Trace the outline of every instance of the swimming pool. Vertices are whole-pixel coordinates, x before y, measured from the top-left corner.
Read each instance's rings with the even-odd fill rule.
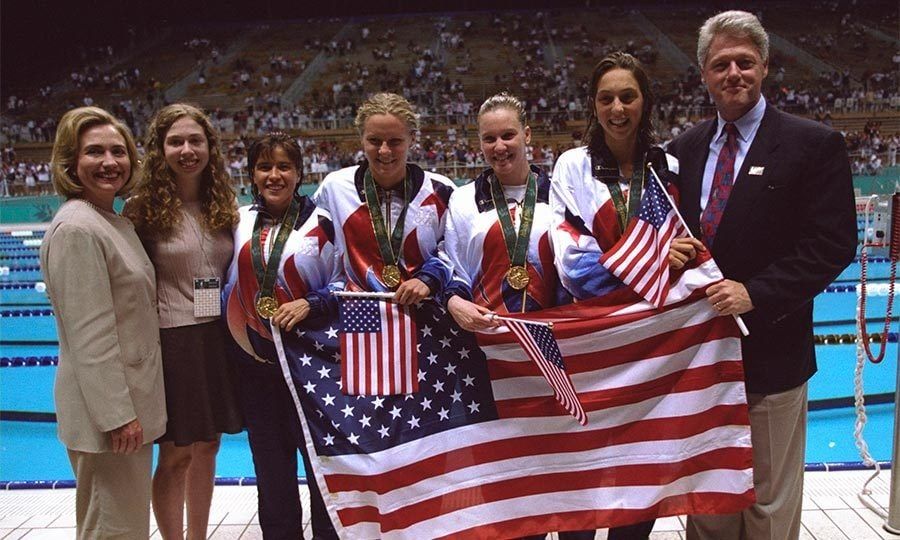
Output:
[[[57,440],[53,412],[52,388],[58,349],[55,324],[45,292],[41,290],[37,254],[41,233],[35,232],[29,236],[16,236],[0,233],[0,371],[0,484],[23,481],[56,480],[70,481],[73,477],[64,448]],[[856,292],[855,285],[859,278],[859,263],[854,263],[838,277],[833,286],[817,297],[814,310],[815,334],[830,342],[816,345],[820,371],[810,380],[809,393],[810,407],[806,463],[856,462],[860,458],[853,439],[855,413],[852,405],[855,344],[838,342],[855,333]],[[893,428],[893,394],[896,386],[897,348],[896,334],[888,345],[884,362],[865,365],[864,386],[868,401],[868,424],[865,434],[872,456],[879,461],[890,460]],[[224,435],[217,463],[217,477],[222,478],[246,478],[254,475],[246,434]],[[871,333],[879,332],[883,324],[886,296],[871,296],[867,306],[867,327]],[[871,283],[883,282],[888,274],[888,262],[876,259],[869,268]]]

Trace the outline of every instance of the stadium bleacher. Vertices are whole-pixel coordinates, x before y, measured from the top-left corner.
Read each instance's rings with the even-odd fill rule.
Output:
[[[535,147],[548,147],[556,154],[578,142],[585,126],[586,87],[593,63],[610,50],[624,49],[644,59],[659,98],[658,130],[664,140],[712,112],[695,67],[696,30],[714,8],[697,4],[643,3],[630,5],[524,11],[457,12],[175,25],[158,29],[87,64],[60,71],[49,87],[40,81],[7,89],[0,127],[0,143],[5,148],[3,177],[8,184],[24,181],[16,176],[19,164],[48,162],[55,120],[67,109],[90,102],[107,108],[127,121],[140,137],[150,114],[164,102],[185,101],[198,104],[212,113],[227,143],[272,129],[283,129],[341,156],[328,158],[335,167],[351,159],[359,144],[352,123],[356,103],[372,92],[386,90],[401,92],[419,107],[423,124],[419,155],[424,160],[435,145],[439,155],[429,166],[442,165],[476,149],[474,112],[485,97],[503,89],[524,97],[530,111]],[[876,0],[848,5],[836,2],[793,3],[769,2],[754,5],[772,33],[770,76],[764,88],[768,99],[786,109],[827,123],[847,134],[862,133],[873,119],[877,121],[881,148],[870,149],[885,154],[892,136],[900,135],[900,39],[897,35],[898,5]],[[446,139],[450,128],[460,134],[455,142]],[[16,166],[6,158],[15,155]]]

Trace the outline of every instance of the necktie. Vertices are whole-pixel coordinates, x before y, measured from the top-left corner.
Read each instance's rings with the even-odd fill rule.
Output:
[[[718,226],[725,208],[734,183],[735,172],[734,167],[738,146],[737,141],[738,131],[734,123],[726,123],[724,129],[727,139],[719,154],[715,169],[708,202],[701,216],[700,225],[703,243],[708,247],[712,246]]]

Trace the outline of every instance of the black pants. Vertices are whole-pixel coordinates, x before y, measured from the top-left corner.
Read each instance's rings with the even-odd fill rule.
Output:
[[[279,367],[250,360],[245,357],[238,361],[240,396],[247,429],[257,482],[259,521],[265,540],[296,540],[302,537],[302,511],[297,482],[297,450],[302,454],[310,495],[313,539],[338,539],[324,505],[322,497],[311,469],[296,408]]]
[[[646,540],[649,536],[654,526],[655,520],[647,521],[625,526],[610,528],[608,536],[608,540]]]
[[[643,522],[625,526],[610,528],[608,536],[608,540],[647,540],[652,529],[655,521],[651,521]],[[591,540],[595,538],[596,531],[567,531],[558,533],[560,540]],[[547,535],[536,535],[523,538],[522,540],[543,540]]]

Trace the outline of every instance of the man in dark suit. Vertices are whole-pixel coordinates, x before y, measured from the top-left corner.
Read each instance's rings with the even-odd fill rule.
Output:
[[[757,503],[740,513],[723,516],[690,516],[687,529],[688,539],[796,539],[799,535],[806,431],[807,381],[816,371],[812,326],[813,298],[835,279],[856,255],[857,231],[850,165],[843,137],[828,127],[778,111],[761,97],[762,82],[768,73],[768,36],[756,17],[748,12],[730,11],[711,17],[701,28],[698,43],[698,59],[704,81],[717,108],[717,117],[700,124],[672,142],[667,150],[679,159],[680,208],[689,227],[711,251],[726,279],[708,288],[708,299],[723,316],[741,315],[751,333],[741,341],[750,415]],[[670,258],[677,267],[703,248],[697,241],[681,240],[674,245]]]

